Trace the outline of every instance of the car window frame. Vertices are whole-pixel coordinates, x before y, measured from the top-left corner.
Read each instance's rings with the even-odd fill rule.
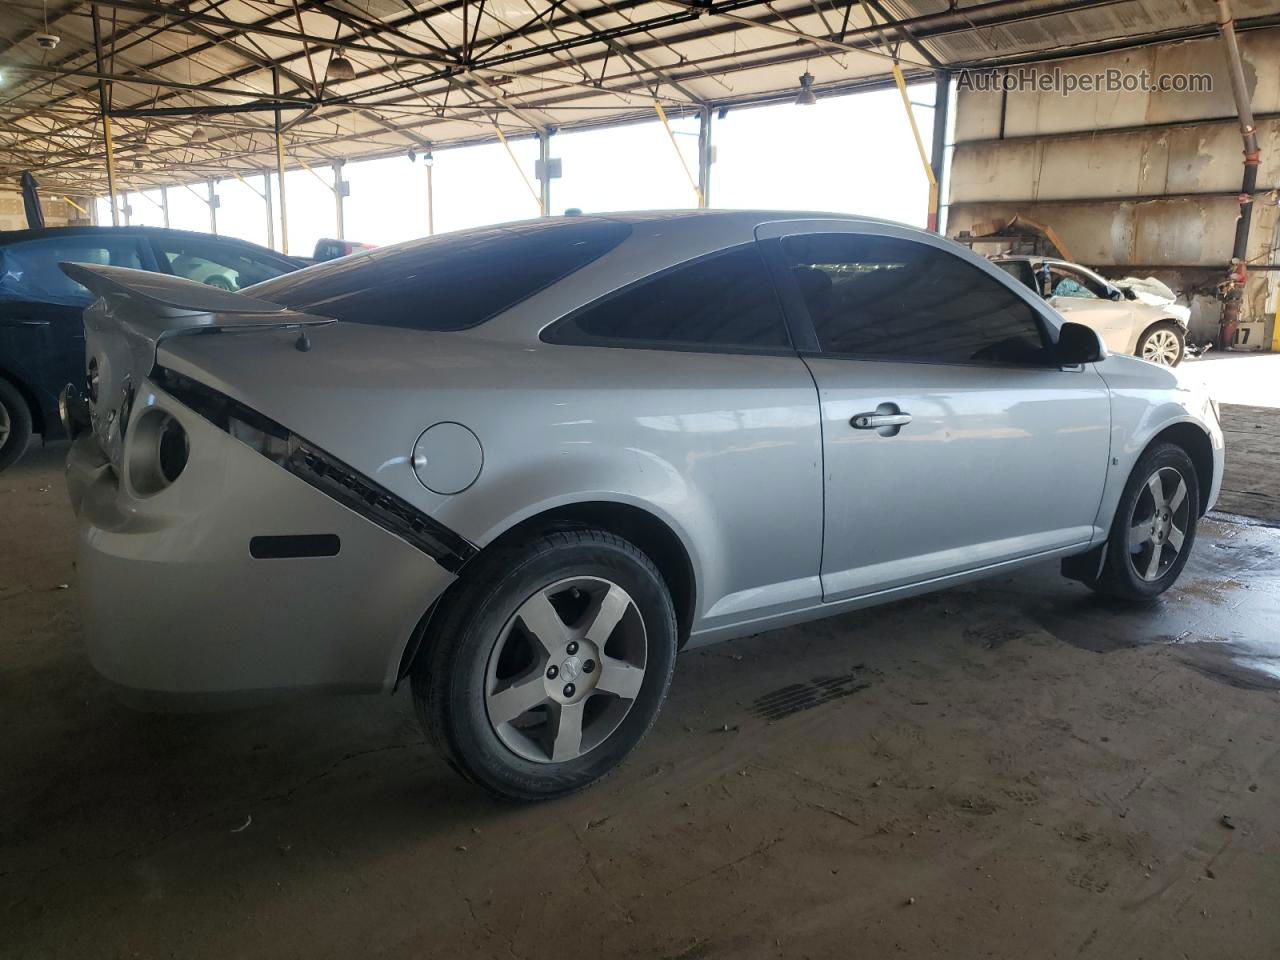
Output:
[[[1092,292],[1091,285],[1099,285],[1103,291],[1102,295],[1095,293],[1090,297],[1073,297],[1068,295],[1052,293],[1051,296],[1061,296],[1065,299],[1073,299],[1107,301],[1111,300],[1109,293],[1109,287],[1104,281],[1089,275],[1075,266],[1059,261],[1050,261],[1046,263],[1051,275],[1056,271],[1073,280],[1080,286]]]
[[[608,349],[633,349],[689,353],[732,355],[796,357],[800,352],[777,279],[764,249],[766,244],[759,240],[745,240],[672,264],[629,282],[565,313],[543,327],[539,334],[540,342],[553,346],[590,347]],[[769,287],[773,292],[782,329],[789,342],[787,346],[765,347],[752,347],[745,345],[720,345],[661,340],[623,340],[611,341],[586,339],[578,341],[551,339],[562,328],[566,328],[577,318],[619,297],[629,294],[642,286],[679,271],[746,247],[753,247],[760,255]]]
[[[792,333],[793,343],[802,344],[798,349],[801,357],[837,359],[863,362],[906,363],[991,369],[1057,371],[1063,369],[1055,358],[1058,330],[1044,314],[1041,299],[1004,270],[986,262],[987,270],[939,244],[932,244],[910,236],[866,230],[799,229],[760,241],[784,307]],[[874,238],[920,244],[954,257],[1011,291],[1028,309],[1040,335],[1046,359],[1039,363],[1013,363],[978,360],[943,360],[903,355],[892,356],[831,351],[823,349],[803,295],[791,272],[795,265],[785,253],[784,242],[791,237],[811,237],[816,236]]]
[[[56,240],[83,240],[90,243],[99,242],[104,244],[109,241],[126,241],[135,244],[141,269],[148,272],[158,272],[158,263],[155,250],[150,246],[149,237],[131,232],[121,231],[117,233],[104,234],[97,231],[90,232],[79,230],[73,230],[68,232],[50,233],[13,240],[0,245],[0,250],[23,247],[29,244],[40,243]],[[10,302],[24,302],[76,307],[91,304],[97,297],[87,290],[81,301],[74,304],[60,303],[28,297],[12,298]]]
[[[207,242],[211,241],[217,245],[224,246],[227,250],[238,253],[248,259],[262,259],[266,262],[260,251],[250,245],[211,234],[206,236],[174,238],[175,242],[179,239]],[[163,235],[150,234],[142,238],[150,246],[155,266],[155,271],[172,276],[179,276],[172,270],[172,264],[162,246],[165,239]],[[295,272],[303,267],[286,256],[269,251],[273,263],[287,267],[281,274]],[[239,293],[248,287],[241,287]]]

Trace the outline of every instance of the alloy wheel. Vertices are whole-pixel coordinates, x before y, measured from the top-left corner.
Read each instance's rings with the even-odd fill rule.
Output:
[[[485,706],[490,725],[504,745],[522,758],[540,763],[560,763],[578,758],[603,743],[629,713],[642,688],[647,660],[647,638],[643,618],[631,596],[620,585],[598,577],[576,577],[556,582],[528,596],[504,626],[491,653],[486,671]]]
[[[1187,497],[1187,484],[1180,472],[1172,467],[1161,467],[1149,477],[1136,501],[1130,518],[1128,542],[1130,563],[1138,577],[1149,582],[1160,579],[1180,555],[1190,520],[1191,505]]]
[[[11,432],[12,424],[10,414],[6,405],[0,401],[0,449],[4,446]]]
[[[1177,335],[1169,330],[1161,329],[1153,332],[1146,340],[1143,345],[1142,358],[1162,365],[1171,366],[1177,361],[1179,353],[1179,341]]]

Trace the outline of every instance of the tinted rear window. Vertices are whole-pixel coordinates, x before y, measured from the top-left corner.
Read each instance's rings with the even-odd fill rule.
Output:
[[[342,258],[256,285],[250,295],[295,309],[352,322],[436,331],[457,330],[475,326],[602,256],[623,241],[630,232],[630,225],[601,220],[540,221],[469,231],[455,235],[412,241]]]

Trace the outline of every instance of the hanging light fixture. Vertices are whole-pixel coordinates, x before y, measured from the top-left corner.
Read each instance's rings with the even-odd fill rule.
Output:
[[[355,75],[354,67],[350,60],[338,54],[330,60],[327,69],[327,78],[330,82],[353,80]]]
[[[207,141],[208,137],[207,131],[201,125],[197,124],[192,130],[190,136],[190,142],[195,143],[203,143]]]
[[[407,152],[407,156],[410,162],[415,162],[417,158],[417,153],[414,148],[410,148]]]
[[[793,103],[798,106],[810,106],[817,103],[817,99],[812,89],[814,77],[807,71],[799,77],[800,89]]]

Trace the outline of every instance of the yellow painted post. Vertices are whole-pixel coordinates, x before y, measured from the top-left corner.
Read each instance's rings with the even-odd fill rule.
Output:
[[[706,205],[704,196],[679,147],[660,101],[654,99],[654,108],[668,136],[691,187],[697,199],[697,206],[702,209]]]
[[[929,190],[927,228],[936,232],[938,224],[939,194],[939,187],[912,110],[904,76],[896,60],[892,65],[892,72],[903,102],[922,164],[928,180]]]
[[[537,204],[540,216],[546,215],[540,191],[536,188],[520,166],[519,162],[499,126],[494,123],[494,130],[516,168],[521,178]]]

